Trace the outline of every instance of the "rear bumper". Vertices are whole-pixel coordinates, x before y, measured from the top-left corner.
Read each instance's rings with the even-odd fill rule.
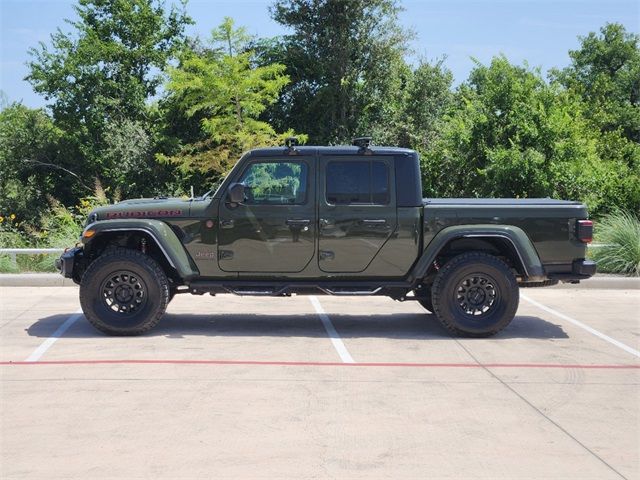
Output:
[[[65,251],[55,262],[55,266],[63,277],[72,279],[78,284],[78,280],[74,274],[74,270],[77,265],[78,261],[82,258],[83,252],[82,247],[75,247]]]
[[[548,275],[550,279],[555,279],[567,282],[573,282],[577,283],[581,280],[585,280],[593,276],[597,270],[597,263],[591,260],[580,259],[572,261],[571,273],[552,273]]]
[[[597,269],[597,263],[591,260],[578,260],[573,262],[573,272],[581,276],[585,276],[588,278],[592,276],[596,273]]]

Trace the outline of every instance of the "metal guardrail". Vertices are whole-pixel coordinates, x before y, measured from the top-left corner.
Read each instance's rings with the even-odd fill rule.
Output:
[[[65,248],[0,248],[0,254],[7,254],[10,256],[11,262],[14,267],[17,266],[17,254],[29,254],[33,255],[40,254],[60,254],[64,252]]]

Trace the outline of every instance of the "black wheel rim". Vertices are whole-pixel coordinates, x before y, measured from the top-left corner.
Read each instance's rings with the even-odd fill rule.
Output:
[[[141,310],[146,304],[148,297],[146,284],[138,275],[130,271],[123,270],[112,273],[108,277],[102,284],[101,291],[102,300],[107,308],[113,312],[125,316],[134,314]]]
[[[459,282],[456,291],[456,299],[459,309],[466,315],[470,317],[479,318],[483,317],[491,313],[499,303],[499,292],[495,281],[490,276],[480,273],[475,273],[467,276]]]

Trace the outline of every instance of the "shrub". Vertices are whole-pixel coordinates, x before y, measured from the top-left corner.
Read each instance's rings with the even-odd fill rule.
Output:
[[[97,206],[108,204],[108,200],[101,186],[97,181],[93,197],[84,197],[76,207],[68,208],[52,197],[48,195],[49,211],[39,217],[37,226],[24,222],[13,214],[0,214],[0,248],[61,248],[73,246],[78,240],[88,213]],[[7,254],[0,254],[0,272],[6,273],[27,272],[55,272],[54,262],[59,254],[35,254],[31,255],[21,254],[16,256],[15,261]]]
[[[618,212],[605,216],[596,226],[595,241],[605,246],[593,248],[592,258],[598,263],[598,269],[603,272],[618,273],[634,276],[640,276],[640,219],[635,215],[624,212]]]
[[[25,248],[28,244],[24,237],[18,229],[19,224],[17,223],[15,214],[0,214],[0,248]],[[19,270],[11,258],[11,256],[7,254],[0,254],[0,272],[15,272]]]

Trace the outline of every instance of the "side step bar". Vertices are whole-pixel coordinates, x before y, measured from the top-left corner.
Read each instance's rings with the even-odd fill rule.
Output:
[[[343,287],[334,290],[330,288],[326,288],[318,287],[325,292],[330,295],[341,296],[364,296],[375,295],[379,293],[384,287],[379,287],[369,290],[354,290],[346,289]]]
[[[377,282],[297,282],[281,283],[260,281],[256,282],[248,281],[195,281],[187,285],[188,289],[184,289],[184,293],[201,294],[208,293],[212,294],[223,293],[230,293],[243,296],[289,296],[294,293],[313,295],[322,294],[338,296],[364,296],[385,295],[397,297],[404,297],[406,293],[414,288],[411,283],[394,281],[381,284]]]

